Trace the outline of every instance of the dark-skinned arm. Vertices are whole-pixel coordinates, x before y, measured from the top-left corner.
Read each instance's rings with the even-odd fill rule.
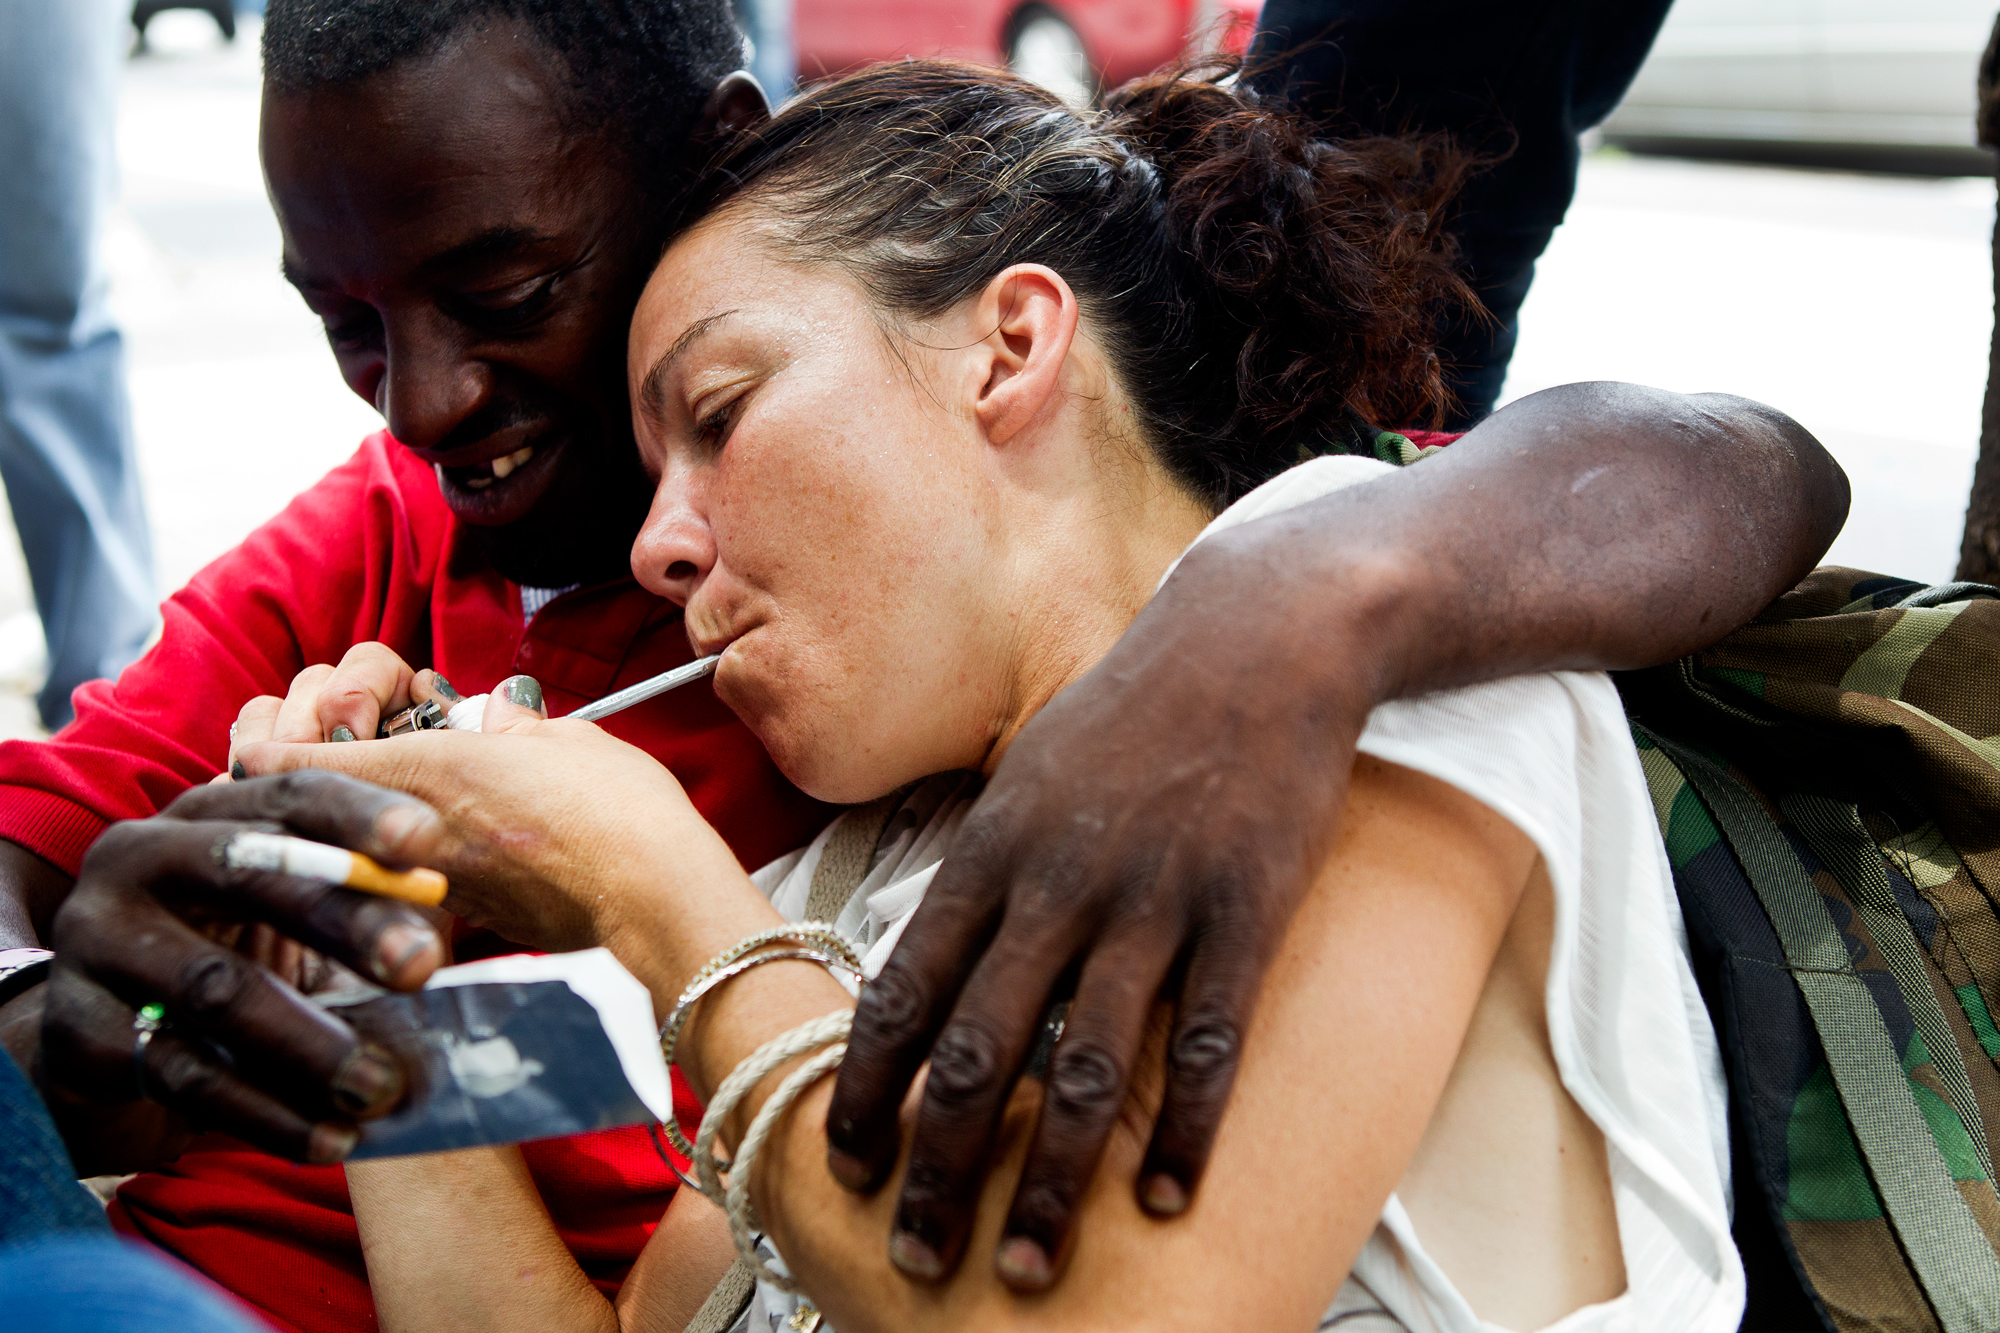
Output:
[[[1073,963],[1089,956],[1131,961],[1137,1007],[1117,1014],[1073,1014],[1010,1233],[1057,1248],[1121,1091],[1145,1005],[1171,970],[1179,1011],[1167,1105],[1141,1176],[1141,1199],[1167,1213],[1195,1187],[1231,1077],[1248,1004],[1309,871],[1333,835],[1359,729],[1380,700],[1524,670],[1652,664],[1693,649],[1745,620],[1811,566],[1845,516],[1846,482],[1813,440],[1784,416],[1739,400],[1599,385],[1552,391],[1516,405],[1410,471],[1238,529],[1196,550],[1104,662],[1022,731],[882,980],[864,994],[862,1028],[830,1117],[836,1175],[865,1179],[873,1151],[893,1151],[895,1098],[944,1025],[903,1216],[916,1242],[897,1253],[956,1258],[963,1220],[952,1184],[980,1168],[981,1097],[1005,1093],[1036,1015]],[[190,1077],[153,1093],[277,1152],[304,1153],[302,1127],[324,1118],[329,1075],[354,1049],[329,1041],[312,1016],[277,1005],[253,1033],[210,1022],[206,1036],[227,1048],[249,1041],[272,1095],[252,1117],[240,1092]],[[155,871],[128,858],[101,858],[61,981],[78,997],[118,988],[156,963],[128,932],[103,926],[160,905]],[[130,1005],[66,1003],[48,1019],[51,1050],[92,1055],[55,1076],[94,1100],[129,1101]],[[169,910],[266,922],[335,956],[381,964],[378,921],[302,921],[296,902],[247,884],[220,898],[179,879]],[[1323,811],[1305,824],[1285,812]]]
[[[56,866],[15,843],[0,838],[0,949],[39,947],[55,911],[73,882],[70,876]]]
[[[1404,472],[1223,533],[1190,554],[1109,656],[1032,720],[1013,743],[881,977],[865,989],[828,1118],[831,1169],[850,1187],[872,1189],[886,1178],[899,1146],[897,1114],[916,1069],[931,1060],[891,1253],[912,1277],[943,1275],[959,1261],[1002,1108],[1045,1007],[1086,963],[1130,978],[1129,1004],[1069,1015],[1005,1236],[1034,1242],[1049,1262],[1009,1266],[1012,1284],[1033,1289],[1058,1272],[1072,1216],[1118,1111],[1152,1000],[1176,1001],[1167,1096],[1136,1185],[1143,1205],[1159,1216],[1183,1210],[1200,1180],[1265,966],[1338,826],[1359,733],[1377,703],[1543,669],[1628,669],[1678,658],[1741,625],[1814,566],[1846,518],[1847,480],[1813,438],[1785,415],[1739,398],[1590,383],[1538,393],[1489,418],[1458,442]]]

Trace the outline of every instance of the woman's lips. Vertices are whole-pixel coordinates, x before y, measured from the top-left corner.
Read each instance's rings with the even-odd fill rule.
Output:
[[[723,654],[742,637],[741,633],[727,633],[713,636],[703,636],[691,644],[697,658]]]
[[[459,520],[479,526],[502,526],[524,518],[544,496],[555,476],[567,443],[561,436],[545,436],[498,458],[461,466],[436,465],[441,494]]]

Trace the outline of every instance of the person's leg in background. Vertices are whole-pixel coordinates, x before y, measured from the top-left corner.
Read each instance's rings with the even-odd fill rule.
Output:
[[[1463,430],[1493,410],[1518,336],[1518,313],[1540,258],[1576,189],[1580,135],[1606,118],[1634,79],[1667,13],[1669,0],[1267,0],[1251,55],[1257,85],[1296,100],[1331,134],[1443,131],[1488,156],[1513,151],[1467,185],[1457,228],[1470,280],[1494,320],[1457,322],[1442,340],[1460,407],[1449,428]]]
[[[96,1198],[77,1182],[72,1163],[39,1095],[5,1051],[0,1049],[0,1306],[6,1328],[52,1333],[137,1333],[141,1330],[173,1329],[178,1333],[257,1333],[257,1326],[204,1283],[139,1244],[114,1237]]]
[[[0,474],[23,548],[48,648],[49,674],[39,702],[43,722],[53,730],[71,717],[70,690],[87,679],[115,675],[140,653],[157,620],[152,550],[133,446],[122,339],[106,308],[106,280],[99,245],[115,172],[114,131],[118,69],[127,35],[126,0],[0,0],[0,185]]]

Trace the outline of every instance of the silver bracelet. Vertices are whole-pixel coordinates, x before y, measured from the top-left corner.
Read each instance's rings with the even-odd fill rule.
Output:
[[[850,942],[829,923],[821,921],[804,921],[771,928],[748,937],[714,957],[691,978],[683,998],[712,974],[767,945],[783,942],[819,948],[843,960],[858,971],[862,962]]]
[[[845,948],[841,957],[807,947],[744,954],[748,951],[783,941],[787,936],[765,931],[718,957],[732,960],[719,965],[715,961],[705,967],[682,993],[661,1032],[662,1056],[669,1067],[676,1062],[678,1043],[695,1004],[713,990],[753,968],[768,963],[793,960],[814,962],[830,970],[846,971],[865,983],[865,976],[851,948]],[[698,1163],[695,1145],[690,1142],[671,1113],[664,1126],[670,1144],[683,1156]],[[684,1183],[694,1183],[675,1168]],[[705,1194],[711,1191],[696,1185]]]

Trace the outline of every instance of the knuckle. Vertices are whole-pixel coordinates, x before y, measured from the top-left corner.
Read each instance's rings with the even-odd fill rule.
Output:
[[[1083,914],[1097,919],[1102,913],[1101,878],[1095,874],[1097,842],[1093,839],[1063,839],[1038,847],[1033,858],[1015,878],[1014,897],[1024,911],[1037,920],[1074,918]]]
[[[331,781],[336,775],[309,768],[299,768],[285,771],[257,780],[262,785],[260,792],[264,808],[275,817],[281,818],[292,812],[312,810],[337,797],[339,784]]]
[[[1205,1015],[1190,1020],[1177,1030],[1171,1043],[1169,1058],[1175,1073],[1185,1079],[1206,1082],[1227,1078],[1235,1068],[1241,1049],[1240,1030],[1232,1020],[1216,1015]]]
[[[322,689],[318,697],[319,711],[344,713],[377,703],[375,693],[363,683],[350,678],[343,677],[332,680]]]
[[[79,886],[62,905],[55,917],[50,930],[50,944],[59,957],[80,965],[94,958],[98,944],[118,938],[116,906],[102,880],[93,877]]]
[[[279,696],[264,694],[252,697],[239,708],[238,720],[267,719],[275,716],[282,707],[283,701]]]
[[[954,842],[954,850],[961,863],[995,868],[1006,862],[1014,845],[1008,812],[981,804],[968,816]]]
[[[1033,1179],[1024,1181],[1017,1192],[1010,1218],[1009,1231],[1015,1234],[1025,1233],[1049,1243],[1060,1230],[1072,1207],[1074,1189],[1064,1181],[1078,1178],[1066,1172],[1061,1174],[1038,1175]]]
[[[981,1099],[992,1092],[1000,1077],[1000,1059],[997,1045],[989,1033],[964,1025],[958,1025],[946,1030],[940,1037],[932,1054],[930,1078],[927,1087],[929,1094],[948,1106],[958,1107]]]
[[[963,1182],[957,1170],[922,1154],[913,1154],[906,1167],[899,1200],[899,1225],[907,1229],[922,1230],[931,1212],[948,1208],[962,1193]]]
[[[401,659],[384,644],[378,641],[366,641],[350,647],[340,662],[343,668],[380,662],[401,665]]]
[[[879,1039],[890,1045],[900,1046],[916,1040],[921,1034],[928,1005],[927,990],[903,969],[895,966],[893,956],[890,966],[885,966],[877,977],[864,987],[857,1002],[856,1027],[879,1034]]]
[[[161,1100],[174,1104],[199,1105],[215,1101],[224,1088],[226,1075],[223,1070],[182,1043],[155,1041],[146,1061],[149,1084]]]
[[[227,1014],[250,992],[254,977],[249,965],[233,954],[217,952],[204,954],[190,961],[181,971],[175,1007],[197,1022],[215,1019]]]
[[[89,876],[91,871],[100,870],[119,864],[135,853],[147,840],[151,831],[143,820],[128,820],[112,824],[95,841],[84,858],[82,877]]]
[[[1121,1062],[1104,1047],[1085,1041],[1058,1044],[1051,1066],[1046,1096],[1053,1111],[1070,1118],[1095,1120],[1114,1113],[1124,1093],[1125,1071]]]

